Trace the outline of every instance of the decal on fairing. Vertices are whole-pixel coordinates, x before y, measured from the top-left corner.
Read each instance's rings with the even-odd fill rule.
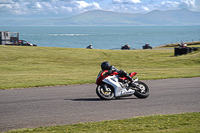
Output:
[[[115,83],[116,81],[116,80],[112,78],[110,79],[113,80]]]

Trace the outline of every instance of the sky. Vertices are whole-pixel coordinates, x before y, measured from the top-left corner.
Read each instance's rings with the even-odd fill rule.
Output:
[[[82,13],[86,11],[95,10],[101,10],[118,12],[123,13],[143,13],[141,14],[147,13],[154,10],[159,10],[163,11],[168,10],[176,10],[184,8],[194,11],[200,12],[200,0],[0,0],[0,19],[14,18],[16,19],[25,18],[29,19],[42,18],[64,18],[76,15]]]

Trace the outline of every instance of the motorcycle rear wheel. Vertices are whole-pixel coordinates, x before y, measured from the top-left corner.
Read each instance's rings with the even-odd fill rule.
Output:
[[[105,84],[100,84],[102,85],[98,85],[96,88],[96,94],[103,100],[109,100],[114,99],[114,93],[113,89]]]
[[[135,81],[137,82],[133,82],[136,84],[139,89],[136,89],[134,95],[139,98],[147,98],[149,95],[149,88],[144,82],[140,81]]]

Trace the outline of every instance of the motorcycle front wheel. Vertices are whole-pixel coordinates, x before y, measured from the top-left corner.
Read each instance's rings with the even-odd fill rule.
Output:
[[[113,89],[105,84],[100,84],[102,85],[98,85],[96,88],[96,94],[103,100],[109,100],[114,99],[114,93]]]
[[[149,88],[144,82],[140,81],[135,81],[137,82],[133,82],[136,84],[137,88],[135,91],[134,95],[139,98],[147,98],[149,95]]]

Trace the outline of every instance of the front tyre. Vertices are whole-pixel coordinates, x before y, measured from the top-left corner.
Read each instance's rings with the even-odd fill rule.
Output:
[[[96,94],[103,100],[110,100],[114,98],[114,93],[113,89],[109,87],[105,84],[100,84],[102,85],[98,85],[96,88]]]
[[[134,95],[139,98],[147,98],[149,95],[149,88],[148,87],[144,82],[140,81],[135,81],[137,82],[133,82],[135,83],[137,87],[135,91]]]

